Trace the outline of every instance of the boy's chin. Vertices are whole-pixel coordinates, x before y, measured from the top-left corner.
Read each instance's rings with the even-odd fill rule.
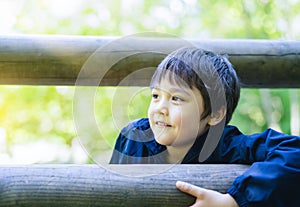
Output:
[[[173,145],[171,144],[173,143],[168,140],[166,139],[168,138],[158,137],[155,136],[155,138],[156,142],[160,144],[161,145],[168,146]]]
[[[167,142],[162,142],[165,140],[160,140],[160,142],[158,142],[159,144],[167,146],[176,148],[180,149],[181,148],[183,149],[187,147],[191,147],[193,144],[195,140],[193,139],[188,141],[180,140],[174,140],[176,141],[165,143]]]
[[[187,144],[185,143],[184,143],[173,141],[171,140],[175,140],[174,139],[159,137],[157,138],[155,137],[156,142],[160,144],[161,145],[173,147],[183,147]]]

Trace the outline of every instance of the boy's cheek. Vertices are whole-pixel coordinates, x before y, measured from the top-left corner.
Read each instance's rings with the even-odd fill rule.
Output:
[[[147,112],[148,118],[150,119],[152,115],[152,104],[150,104],[150,105]]]

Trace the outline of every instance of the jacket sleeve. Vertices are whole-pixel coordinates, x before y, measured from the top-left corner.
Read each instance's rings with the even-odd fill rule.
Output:
[[[122,129],[117,138],[112,155],[110,162],[110,164],[131,164],[139,162],[135,160],[134,156],[138,156],[143,147],[142,143],[136,141],[137,137],[136,131],[135,122],[131,122],[126,126]]]
[[[158,144],[155,140],[149,124],[148,119],[143,118],[143,119],[136,120],[130,123],[125,127],[121,131],[116,141],[113,153],[109,164],[146,164],[163,163],[164,159],[165,147]]]
[[[126,145],[126,137],[123,136],[121,132],[117,138],[112,155],[111,157],[110,164],[119,164],[126,163],[126,161],[124,159],[124,154],[121,152],[124,150],[122,150]]]
[[[223,137],[220,142],[219,153],[221,152],[221,156],[214,156],[219,162],[235,163],[252,164],[246,172],[237,178],[227,192],[236,200],[240,207],[252,206],[259,207],[300,207],[300,137],[287,135],[269,129],[261,133],[248,136],[241,133],[234,127],[229,127],[225,132]]]
[[[142,156],[144,149],[144,147],[143,142],[139,142],[135,140],[137,136],[137,132],[131,123],[129,125],[123,128],[117,138],[112,155],[110,162],[110,164],[133,164],[142,163]]]

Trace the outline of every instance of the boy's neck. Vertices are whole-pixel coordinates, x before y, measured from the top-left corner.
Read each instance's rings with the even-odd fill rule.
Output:
[[[171,164],[175,164],[178,163],[178,164],[182,163],[183,160],[186,155],[191,148],[194,144],[194,142],[189,144],[188,144],[184,146],[166,146],[167,150],[167,163]],[[205,141],[209,127],[207,127],[204,131],[203,133],[198,135],[197,140],[200,136],[200,138]],[[201,137],[205,134],[206,134],[205,137]],[[195,143],[197,141],[196,139]]]
[[[191,145],[175,147],[173,146],[167,146],[167,153],[168,151],[167,158],[167,162],[170,164],[176,164],[176,163],[180,164],[184,158],[185,156],[188,152],[192,145],[191,143]]]

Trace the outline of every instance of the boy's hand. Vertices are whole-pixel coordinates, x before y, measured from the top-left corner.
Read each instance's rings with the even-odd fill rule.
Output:
[[[176,187],[181,191],[196,197],[196,202],[190,207],[205,207],[209,206],[218,207],[238,207],[238,206],[234,199],[228,194],[223,194],[216,191],[204,189],[188,183],[180,181],[176,181]]]

